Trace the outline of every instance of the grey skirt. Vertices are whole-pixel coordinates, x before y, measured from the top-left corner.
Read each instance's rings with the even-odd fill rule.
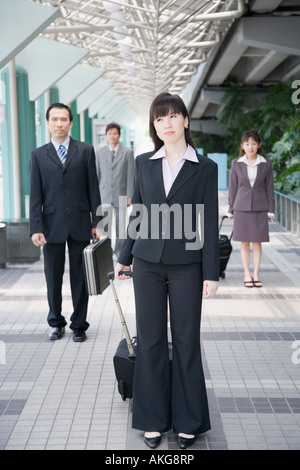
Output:
[[[267,213],[266,211],[253,212],[247,211],[238,211],[234,210],[234,220],[233,235],[232,239],[235,241],[246,242],[257,242],[255,243],[268,242],[269,240],[269,229]]]

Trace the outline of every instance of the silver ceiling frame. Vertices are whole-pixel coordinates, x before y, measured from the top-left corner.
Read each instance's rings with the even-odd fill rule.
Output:
[[[245,0],[211,0],[112,0],[108,1],[98,0],[32,0],[38,3],[59,8],[62,15],[43,31],[43,37],[90,50],[89,54],[83,59],[81,63],[104,70],[103,79],[108,80],[129,105],[138,114],[144,114],[154,96],[163,91],[180,94],[196,72],[199,66],[206,61],[208,55],[220,42],[234,20],[245,13]]]

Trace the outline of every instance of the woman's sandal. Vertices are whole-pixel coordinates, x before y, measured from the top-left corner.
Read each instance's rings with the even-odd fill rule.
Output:
[[[253,285],[258,288],[264,287],[263,286],[263,285],[261,281],[259,280],[253,280]]]
[[[252,280],[248,280],[250,281],[244,281],[244,287],[248,288],[252,288],[254,284],[254,281]]]

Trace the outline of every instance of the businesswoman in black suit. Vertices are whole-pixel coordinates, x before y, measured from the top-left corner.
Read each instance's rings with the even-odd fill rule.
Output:
[[[118,275],[121,270],[129,270],[133,260],[133,275],[136,309],[137,333],[138,340],[133,395],[133,427],[145,431],[144,440],[151,449],[157,447],[161,441],[161,433],[168,431],[173,426],[180,448],[187,448],[194,442],[195,436],[210,429],[209,413],[200,350],[200,323],[202,298],[212,297],[217,291],[219,274],[217,166],[214,162],[196,153],[190,134],[188,112],[180,97],[165,92],[155,97],[150,110],[150,133],[156,149],[152,152],[143,154],[136,158],[135,184],[133,198],[133,211],[129,221],[128,233],[115,270],[115,278],[126,279],[126,274]],[[168,303],[169,304],[172,341],[172,379],[170,382],[170,367],[168,351],[167,322]],[[200,216],[202,239],[197,228]]]

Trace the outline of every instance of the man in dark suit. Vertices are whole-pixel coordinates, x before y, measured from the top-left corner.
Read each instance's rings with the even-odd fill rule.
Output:
[[[69,257],[71,290],[74,310],[71,319],[70,327],[73,331],[73,341],[78,342],[86,341],[86,331],[89,326],[87,319],[88,296],[85,287],[82,258],[82,251],[89,243],[91,236],[96,233],[96,228],[100,218],[96,216],[97,207],[101,204],[95,164],[95,156],[93,146],[73,139],[68,135],[73,123],[72,111],[67,105],[56,103],[47,108],[46,119],[51,136],[51,142],[33,151],[30,160],[30,233],[34,245],[38,247],[43,246],[44,262],[49,307],[48,322],[52,328],[48,338],[52,340],[60,339],[65,333],[66,320],[62,314],[62,285],[65,262],[65,251],[67,242]]]

